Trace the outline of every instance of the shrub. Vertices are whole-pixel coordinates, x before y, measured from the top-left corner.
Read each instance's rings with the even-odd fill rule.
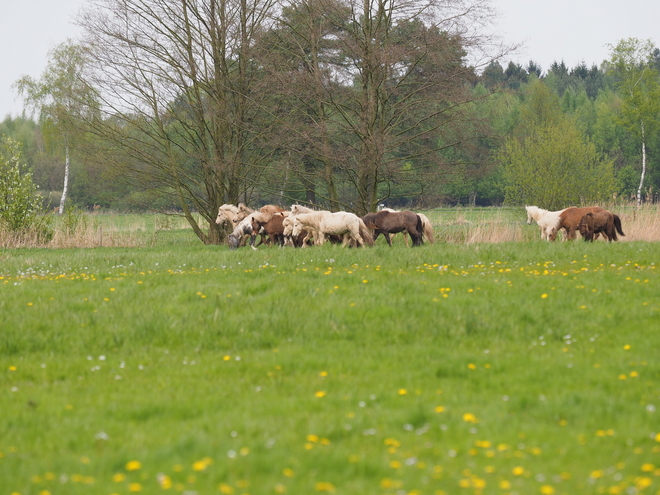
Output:
[[[23,163],[20,144],[12,139],[4,137],[0,146],[0,231],[11,234],[13,238],[27,237],[32,238],[41,243],[52,239],[52,218],[48,215],[44,215],[42,200],[38,194],[38,187],[34,184],[31,173],[27,172]]]

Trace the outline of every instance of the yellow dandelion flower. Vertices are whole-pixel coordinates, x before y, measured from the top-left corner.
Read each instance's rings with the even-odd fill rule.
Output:
[[[636,478],[635,479],[635,485],[638,490],[643,490],[649,487],[653,482],[652,478],[646,477],[638,477]]]
[[[546,293],[545,293],[541,295],[541,298],[544,299],[548,298],[548,294]]]
[[[631,349],[631,345],[627,344],[623,346],[624,351],[625,350],[629,350]]]
[[[315,485],[315,489],[320,492],[335,492],[335,488],[333,484],[329,482],[317,482]]]
[[[130,483],[128,486],[128,491],[131,492],[140,492],[142,489],[142,485],[139,483]]]
[[[225,483],[221,483],[218,488],[219,492],[226,495],[230,495],[234,493],[234,488],[231,486]]]
[[[474,414],[470,413],[464,413],[463,416],[463,421],[470,423],[478,423],[478,419]]]
[[[476,369],[476,365],[472,363],[469,363],[467,366],[468,368],[473,370]]]
[[[544,485],[540,487],[540,493],[544,495],[553,495],[555,492],[555,488],[550,485]]]
[[[129,471],[133,471],[141,469],[142,465],[140,461],[134,460],[130,461],[126,464],[126,470]]]
[[[503,490],[506,490],[511,488],[511,483],[507,480],[501,480],[499,483],[499,488]]]
[[[283,471],[283,475],[289,478],[291,478],[295,475],[294,471],[290,468],[285,468]]]
[[[113,475],[112,480],[112,481],[117,483],[122,482],[126,479],[126,476],[122,473],[117,473]]]
[[[437,413],[441,413],[445,411],[445,407],[443,406],[436,406],[435,408],[435,412]]]
[[[641,470],[644,472],[652,472],[655,470],[655,466],[653,464],[649,463],[646,463],[642,465]]]
[[[398,394],[402,396],[408,394],[408,391],[406,389],[402,388],[398,390]]]
[[[200,461],[195,461],[192,465],[192,470],[195,471],[205,471],[208,466],[208,464],[202,460],[198,460]]]
[[[512,473],[512,474],[516,476],[520,476],[524,474],[525,471],[523,467],[521,466],[517,466],[513,468]]]
[[[322,398],[326,396],[326,392],[324,391],[319,391],[315,392],[315,397],[320,398]]]
[[[590,478],[594,479],[598,479],[603,477],[604,473],[602,470],[595,470],[590,473]]]
[[[399,469],[401,466],[402,465],[400,461],[396,460],[392,460],[390,463],[390,467],[394,469]]]

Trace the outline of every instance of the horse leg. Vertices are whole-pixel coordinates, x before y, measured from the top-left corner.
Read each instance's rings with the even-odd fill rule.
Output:
[[[392,247],[392,244],[390,236],[388,232],[382,231],[383,235],[386,239],[387,242],[390,247]]]

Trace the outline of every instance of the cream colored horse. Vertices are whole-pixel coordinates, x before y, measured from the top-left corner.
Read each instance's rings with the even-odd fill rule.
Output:
[[[363,221],[357,215],[347,212],[338,212],[332,213],[323,211],[296,215],[289,217],[293,219],[292,235],[297,236],[304,230],[311,232],[317,245],[322,245],[325,241],[325,235],[339,235],[343,236],[343,247],[352,242],[358,247],[362,247],[366,245],[373,246],[373,239],[371,233],[366,227]]]
[[[526,206],[527,216],[527,223],[530,224],[534,221],[539,225],[540,230],[541,240],[554,240],[559,229],[560,223],[560,215],[564,210],[555,211],[553,212],[534,206]]]

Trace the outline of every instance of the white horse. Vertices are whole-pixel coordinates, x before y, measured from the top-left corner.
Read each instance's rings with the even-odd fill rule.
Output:
[[[297,215],[302,214],[313,213],[318,210],[313,210],[312,208],[306,207],[302,205],[296,204],[295,204],[291,206],[291,215]],[[325,210],[320,210],[323,211]]]
[[[241,220],[228,237],[228,243],[231,250],[237,249],[241,244],[245,236],[249,236],[250,240],[249,245],[254,250],[258,250],[254,245],[254,241],[257,233],[252,231],[252,214]]]
[[[559,229],[560,223],[560,214],[565,210],[554,211],[554,212],[543,209],[536,206],[526,206],[527,216],[527,223],[530,224],[534,221],[539,225],[540,230],[541,240],[554,240]]]
[[[292,234],[295,236],[299,235],[303,230],[311,231],[317,245],[322,245],[325,241],[325,235],[343,235],[343,246],[347,246],[350,241],[354,242],[356,246],[373,245],[373,239],[371,234],[362,220],[357,215],[347,212],[312,212],[314,213],[300,214],[290,217],[293,218],[293,225]]]

